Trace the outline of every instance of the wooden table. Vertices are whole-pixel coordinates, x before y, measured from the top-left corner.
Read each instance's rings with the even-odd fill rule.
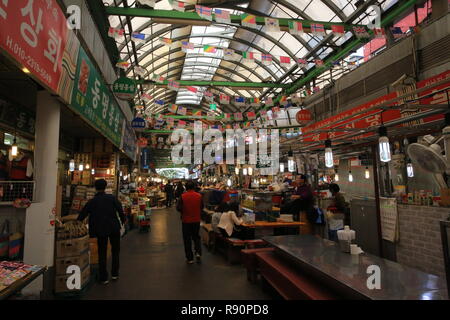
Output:
[[[273,229],[273,235],[280,235],[288,233],[286,230],[279,230],[282,228],[296,228],[295,233],[300,232],[300,228],[306,224],[303,222],[278,222],[257,221],[253,224],[243,223],[242,227],[246,228],[245,237],[247,239],[256,239],[256,231],[266,229]]]
[[[28,285],[41,275],[45,273],[47,269],[47,267],[40,267],[39,269],[35,271],[16,281],[1,291],[0,292],[0,300],[4,300],[8,298],[14,294],[18,292]]]
[[[366,253],[358,255],[352,255],[348,253],[343,253],[337,243],[309,235],[301,235],[299,236],[288,236],[268,237],[262,238],[276,249],[275,253],[279,256],[279,262],[292,266],[298,271],[317,281],[323,287],[338,293],[340,297],[348,299],[393,300],[448,300],[444,279],[431,275],[401,264]],[[377,266],[380,273],[380,288],[368,288],[368,281],[373,272],[369,272],[367,268]]]
[[[255,221],[255,223],[253,224],[243,223],[242,226],[249,228],[269,228],[288,227],[300,227],[306,224],[303,222],[277,222],[259,221]]]

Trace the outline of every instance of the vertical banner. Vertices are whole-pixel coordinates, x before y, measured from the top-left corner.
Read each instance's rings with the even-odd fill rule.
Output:
[[[114,97],[97,70],[88,57],[84,49],[80,48],[79,53],[75,78],[75,82],[70,106],[92,125],[93,127],[98,129],[102,134],[113,142],[116,146],[120,146],[122,135],[122,125],[124,117],[120,108]]]

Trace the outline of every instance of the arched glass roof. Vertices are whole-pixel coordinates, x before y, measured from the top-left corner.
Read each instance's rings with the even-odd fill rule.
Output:
[[[270,65],[264,65],[258,61],[251,65],[244,63],[243,58],[239,61],[224,61],[222,49],[231,48],[239,52],[269,53],[275,56],[288,56],[292,58],[309,58],[324,59],[343,43],[355,35],[348,31],[343,38],[335,36],[328,31],[326,37],[319,37],[306,33],[301,36],[293,35],[287,32],[269,32],[264,25],[253,29],[235,24],[214,24],[202,26],[157,23],[149,18],[135,17],[109,16],[110,26],[125,29],[125,35],[136,31],[148,36],[145,44],[132,43],[129,36],[122,42],[116,40],[121,59],[126,59],[133,65],[139,65],[147,70],[146,78],[156,74],[172,80],[198,80],[263,82],[270,81],[289,84],[314,67],[311,63],[307,68],[301,69],[296,65],[289,68],[283,67],[277,59]],[[398,0],[366,0],[362,6],[356,7],[357,0],[260,0],[241,1],[213,0],[185,0],[187,11],[195,11],[194,4],[228,10],[233,14],[248,13],[263,16],[358,24],[368,24],[370,16],[365,12],[370,5],[380,5],[384,11]],[[208,87],[197,87],[198,92],[194,93],[184,89],[174,92],[164,88],[152,85],[142,87],[142,92],[147,92],[157,99],[165,99],[167,103],[199,107],[208,110],[208,105],[203,98],[203,93]],[[282,89],[259,90],[221,87],[211,89],[217,94],[223,93],[233,96],[256,97],[279,93]],[[334,81],[352,68],[335,68],[330,72],[325,72],[316,79],[316,86],[322,87],[328,84],[331,77]],[[159,43],[159,37],[171,38],[175,41],[189,41],[196,47],[186,53],[179,48],[170,48]],[[103,0],[105,6],[128,7],[137,7],[136,1]],[[173,10],[168,0],[158,0],[154,9]],[[220,111],[229,112],[244,111],[242,106],[220,106]],[[202,49],[205,44],[218,47],[217,53],[212,54],[204,53]],[[164,110],[152,103],[148,110],[153,113]],[[136,77],[131,67],[127,72],[127,76]],[[293,123],[286,115],[287,125]]]

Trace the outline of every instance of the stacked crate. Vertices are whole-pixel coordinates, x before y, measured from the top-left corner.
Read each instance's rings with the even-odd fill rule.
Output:
[[[90,278],[89,236],[87,228],[83,223],[76,221],[76,215],[64,218],[66,221],[58,226],[57,233],[56,247],[55,268],[56,273],[55,282],[55,293],[64,293],[69,292],[73,293],[81,291],[88,283]],[[81,287],[80,289],[69,289],[67,283],[68,279],[73,273],[73,271],[68,273],[68,268],[72,266],[78,267],[81,273],[81,277],[80,281]]]

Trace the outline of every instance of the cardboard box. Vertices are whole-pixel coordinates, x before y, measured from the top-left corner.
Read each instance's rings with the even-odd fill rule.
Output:
[[[81,286],[80,290],[74,289],[70,290],[67,286],[67,280],[70,275],[66,275],[56,276],[55,279],[55,293],[70,292],[77,292],[84,288],[85,285],[89,282],[90,276],[90,267],[88,264],[81,272]]]
[[[97,239],[95,238],[90,238],[89,241],[89,247],[90,263],[91,265],[98,264],[98,252]],[[107,254],[107,259],[109,259],[111,255],[111,247],[109,242],[108,241]]]
[[[62,276],[66,275],[66,271],[68,267],[72,265],[78,265],[82,271],[85,267],[90,265],[89,260],[89,252],[86,250],[82,255],[78,256],[71,257],[57,258],[55,261],[55,266],[56,274],[57,276],[62,275]]]
[[[71,257],[78,256],[83,253],[89,249],[89,236],[85,235],[87,236],[80,238],[76,239],[64,240],[56,240],[56,258]]]

